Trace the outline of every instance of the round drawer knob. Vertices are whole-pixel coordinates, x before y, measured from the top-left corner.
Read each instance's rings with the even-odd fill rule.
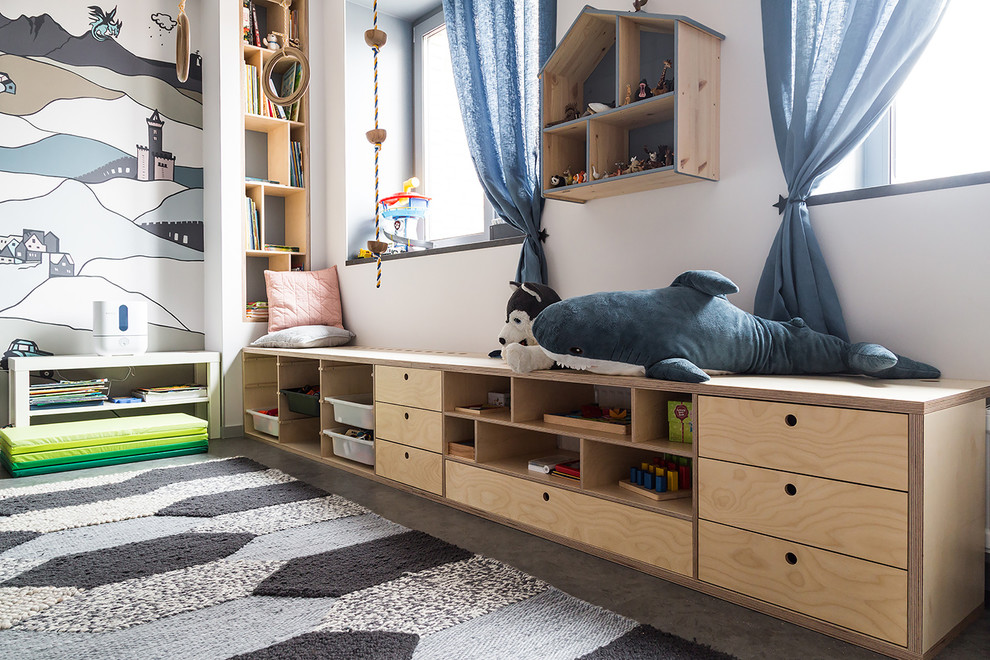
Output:
[[[549,493],[545,492],[544,492],[542,496],[544,500],[545,501],[549,501],[550,498]]]
[[[408,452],[404,452],[404,455],[405,459],[409,459],[409,457],[410,457]]]
[[[404,412],[404,419],[407,420],[409,419],[409,415],[407,411],[405,414]]]
[[[790,427],[796,426],[798,421],[796,416],[792,414],[787,414],[784,419],[786,425]]]
[[[789,483],[785,485],[784,490],[787,495],[792,496],[796,495],[797,489],[795,485]]]
[[[797,556],[793,553],[789,552],[785,554],[785,559],[787,563],[791,565],[795,565],[798,561]]]

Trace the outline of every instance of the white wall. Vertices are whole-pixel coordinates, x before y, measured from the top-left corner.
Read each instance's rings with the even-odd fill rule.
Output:
[[[759,1],[652,0],[649,12],[686,15],[726,35],[722,45],[721,124],[721,180],[597,200],[581,205],[548,200],[544,213],[551,284],[564,298],[596,291],[664,287],[680,272],[694,268],[718,269],[742,288],[732,301],[750,311],[757,283],[780,218],[771,204],[785,191],[770,124],[762,47]],[[982,221],[990,201],[990,185],[812,207],[812,222],[835,281],[852,339],[878,341],[899,352],[937,365],[947,377],[990,379],[990,352],[982,350],[990,323],[990,260],[983,255],[990,247],[990,223]],[[376,291],[374,265],[343,266],[347,254],[343,237],[341,199],[328,201],[328,258],[339,266],[346,323],[363,345],[485,353],[495,347],[520,247],[513,246],[384,262],[382,287]],[[563,34],[585,4],[583,0],[558,0],[558,36]],[[601,0],[594,5],[600,9],[628,10],[627,1]],[[340,64],[327,60],[328,75],[342,75]],[[337,101],[335,92],[325,102]],[[349,189],[346,194],[367,194]]]

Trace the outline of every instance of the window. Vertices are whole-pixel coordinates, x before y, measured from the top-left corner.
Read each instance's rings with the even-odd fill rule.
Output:
[[[990,19],[990,4],[984,0],[951,0],[937,31],[900,90],[887,113],[867,138],[830,173],[820,180],[813,193],[820,194],[853,190],[891,184],[902,184],[959,176],[930,187],[938,187],[990,181],[990,176],[969,177],[963,176],[990,172],[990,122],[986,117],[990,104],[990,90],[983,82],[984,30]]]
[[[426,239],[439,246],[487,240],[488,227],[494,213],[485,196],[469,153],[451,63],[447,34],[443,21],[444,14],[440,11],[414,25],[415,155],[416,171],[421,181],[420,191],[431,198],[426,228]]]

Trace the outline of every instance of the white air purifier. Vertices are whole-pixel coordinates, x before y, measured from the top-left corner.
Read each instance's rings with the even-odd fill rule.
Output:
[[[129,355],[146,353],[148,345],[148,320],[147,303],[143,301],[93,301],[94,317],[93,333],[96,351],[98,355]]]

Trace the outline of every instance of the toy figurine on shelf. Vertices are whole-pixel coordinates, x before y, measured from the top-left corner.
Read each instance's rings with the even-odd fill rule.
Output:
[[[563,178],[566,186],[572,185],[573,181],[573,176],[569,168],[566,168],[563,173]]]
[[[600,180],[603,176],[607,176],[607,174],[598,172],[594,164],[592,166],[592,173],[591,175],[593,180]]]
[[[627,172],[624,168],[624,163],[616,162],[615,164],[616,168],[615,172],[609,176],[621,176]]]
[[[649,170],[661,167],[661,163],[658,157],[659,151],[652,151],[644,144],[644,152],[648,155],[643,165],[644,169]]]
[[[580,117],[580,114],[576,105],[574,104],[568,104],[565,108],[564,121],[571,121]]]
[[[633,156],[630,160],[629,166],[626,173],[634,173],[643,171],[643,165],[637,156]]]
[[[564,179],[561,175],[555,174],[550,177],[549,184],[551,188],[555,188],[562,187],[564,184],[565,186]]]
[[[659,147],[659,151],[663,156],[663,166],[672,166],[674,163],[674,157],[673,150],[667,145],[662,145]]]
[[[636,96],[636,100],[644,100],[653,96],[653,93],[644,77],[639,84],[639,90]]]
[[[627,84],[627,88],[624,105],[627,105],[631,103],[631,96],[632,92],[631,89],[631,85]]]
[[[667,72],[672,66],[672,61],[666,58],[663,62],[663,66],[660,78],[656,88],[653,89],[653,94],[657,96],[673,91],[672,79],[669,83],[666,79]]]

